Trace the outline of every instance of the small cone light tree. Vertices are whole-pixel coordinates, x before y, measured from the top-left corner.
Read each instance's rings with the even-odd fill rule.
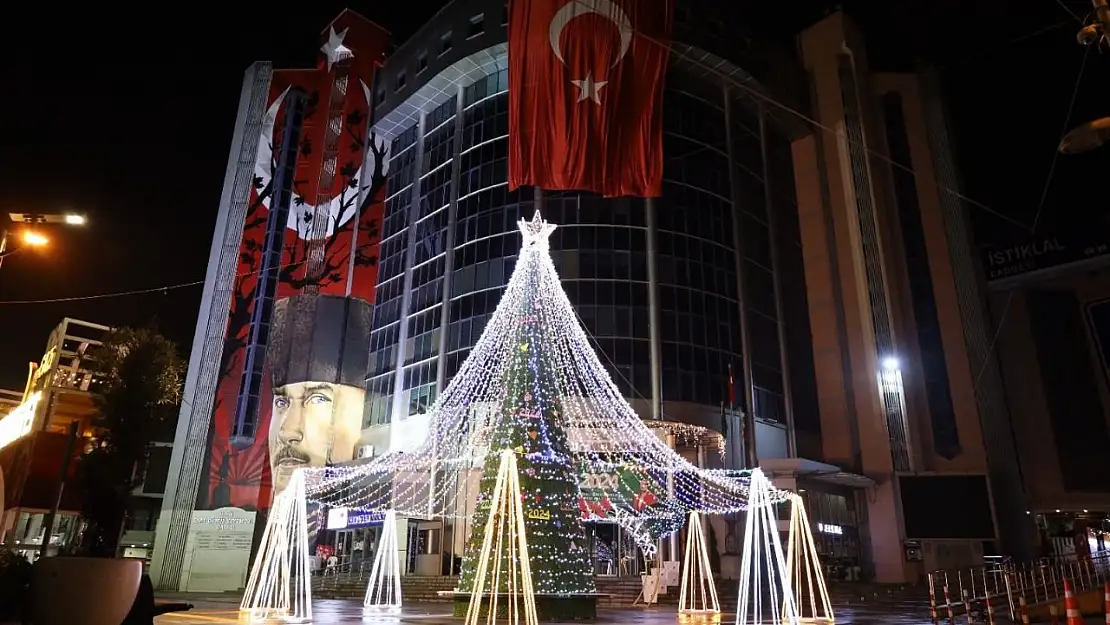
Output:
[[[399,613],[402,606],[401,571],[396,528],[396,513],[391,510],[385,514],[382,527],[382,533],[373,564],[364,599],[364,611],[368,614],[385,613],[390,614]]]
[[[794,494],[791,500],[791,517],[786,556],[786,570],[787,578],[785,586],[793,592],[794,602],[802,623],[828,624],[834,623],[835,619],[825,581],[821,564],[803,501],[800,495]]]
[[[511,450],[516,453],[527,543],[534,577],[532,583],[536,595],[593,595],[596,591],[586,535],[580,519],[577,478],[560,412],[560,403],[554,378],[558,373],[560,354],[548,349],[541,338],[550,314],[549,294],[541,285],[539,264],[533,261],[515,305],[518,317],[511,326],[516,340],[505,342],[513,349],[501,377],[505,391],[500,409],[492,416],[488,434],[489,446],[459,584],[460,593],[472,593],[475,588],[478,558],[484,538],[482,530],[488,519],[502,451]],[[540,219],[521,223],[525,239],[519,263],[525,263],[526,254],[547,254],[547,240],[553,227]],[[565,606],[558,611],[592,610],[594,599],[590,596],[587,608]],[[485,579],[484,588],[507,588],[507,579],[495,584]],[[504,577],[510,569],[509,562],[486,569],[501,571]],[[556,616],[545,612],[541,601],[541,618]]]
[[[504,607],[504,615],[511,625],[538,625],[538,616],[532,582],[532,575],[525,532],[525,521],[515,451],[505,449],[500,455],[499,467],[479,554],[476,559],[475,586],[472,590],[465,620],[465,625],[477,625],[481,620],[482,604],[486,594],[490,597],[484,621],[489,625],[493,625],[499,618],[499,603]],[[507,571],[500,568],[507,564]],[[506,601],[500,601],[503,594]],[[499,586],[503,581],[508,585]]]
[[[308,541],[308,525],[304,470],[297,470],[284,491],[277,496],[271,509],[260,545],[249,575],[240,610],[248,621],[270,621],[278,617],[286,622],[306,623],[312,620],[310,561]]]
[[[716,614],[720,612],[720,608],[701,520],[697,511],[692,511],[689,516],[686,546],[683,563],[679,602],[679,614]]]

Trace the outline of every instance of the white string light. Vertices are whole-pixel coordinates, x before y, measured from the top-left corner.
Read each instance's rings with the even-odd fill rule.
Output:
[[[295,471],[286,489],[276,497],[269,514],[263,536],[249,576],[240,609],[250,622],[264,622],[279,618],[288,622],[303,623],[312,621],[311,585],[304,469]]]
[[[491,503],[484,529],[482,544],[478,557],[475,577],[464,625],[477,625],[481,616],[482,607],[485,602],[487,625],[495,625],[499,615],[498,607],[503,595],[506,602],[506,617],[511,625],[538,625],[538,616],[525,526],[525,520],[516,453],[508,449],[502,451]],[[490,571],[491,559],[494,565]]]
[[[796,494],[791,499],[791,515],[786,556],[786,587],[792,590],[800,622],[824,625],[831,625],[835,620],[831,602],[825,582],[823,571],[810,525],[801,496]],[[785,616],[786,610],[785,605],[783,609]]]
[[[585,520],[616,522],[635,535],[638,544],[647,545],[681,527],[689,510],[713,514],[733,513],[747,509],[749,473],[700,470],[667,445],[631,408],[597,357],[566,296],[550,256],[549,237],[555,227],[537,215],[519,223],[524,242],[516,266],[500,302],[483,333],[454,378],[428,411],[429,435],[407,453],[390,452],[359,465],[307,469],[306,493],[310,501],[330,506],[381,512],[390,509],[408,517],[462,519],[467,513],[465,486],[471,472],[480,469],[491,450],[491,437],[503,420],[520,418],[501,409],[506,399],[505,375],[521,347],[519,339],[524,324],[534,325],[544,346],[542,367],[552,373],[560,428],[566,433],[569,449],[579,474],[582,515]],[[766,494],[770,502],[784,501],[788,493],[772,490]],[[673,481],[673,497],[668,486]]]
[[[781,544],[775,511],[775,497],[776,491],[760,470],[752,471],[750,486],[750,507],[746,517],[744,540],[741,559],[741,574],[736,625],[793,625],[798,623],[798,612],[793,592],[789,586],[789,577]],[[771,600],[766,606],[763,602],[765,596]]]
[[[396,512],[389,510],[384,517],[381,535],[372,567],[364,599],[364,615],[371,616],[381,614],[393,615],[400,614],[402,606],[402,599],[400,558],[398,545]]]
[[[288,620],[311,620],[307,502],[419,518],[462,519],[468,514],[468,481],[489,461],[501,460],[496,485],[478,500],[514,487],[515,525],[507,529],[526,554],[525,529],[532,539],[555,536],[524,515],[519,473],[502,478],[507,450],[516,468],[518,453],[531,481],[555,482],[573,478],[566,492],[527,492],[537,505],[537,520],[555,526],[553,510],[573,513],[552,544],[565,542],[578,519],[613,522],[623,527],[650,558],[659,538],[680,529],[688,511],[717,514],[748,510],[741,584],[740,625],[760,623],[743,615],[759,615],[763,584],[769,584],[774,607],[784,595],[784,618],[796,614],[794,593],[777,591],[787,578],[773,510],[792,494],[773,488],[760,471],[704,470],[686,461],[634,413],[597,358],[565,294],[550,257],[548,237],[554,228],[536,214],[532,220],[519,222],[524,241],[518,261],[502,299],[482,335],[457,374],[429,410],[429,435],[406,452],[392,451],[362,464],[299,469],[288,488],[275,500],[241,608],[253,619],[282,615]],[[586,546],[572,543],[567,553],[544,553],[543,570],[569,572],[561,584],[551,582],[552,574],[530,577],[531,559],[508,558],[505,565],[525,579],[511,594],[533,596],[535,586],[550,594],[593,594],[592,576],[573,574]],[[536,398],[530,398],[515,384],[523,361],[533,370]],[[491,540],[488,520],[478,564],[487,567]],[[510,431],[537,443],[505,449]],[[397,549],[382,547],[377,558],[396,557]],[[524,618],[535,608],[525,601]],[[544,477],[540,471],[562,472]]]
[[[687,539],[683,564],[679,601],[679,614],[720,614],[720,607],[714,581],[706,542],[699,513],[693,510],[690,514],[687,529]]]

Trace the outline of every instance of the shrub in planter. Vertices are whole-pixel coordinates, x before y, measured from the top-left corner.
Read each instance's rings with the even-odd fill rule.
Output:
[[[18,620],[20,611],[26,603],[27,591],[31,578],[32,565],[23,557],[5,548],[0,548],[0,621]]]

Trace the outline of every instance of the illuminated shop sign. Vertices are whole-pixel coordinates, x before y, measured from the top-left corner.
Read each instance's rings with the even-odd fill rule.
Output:
[[[327,530],[336,530],[363,527],[382,523],[384,519],[384,513],[342,508],[332,508],[328,510],[327,525]]]
[[[37,405],[41,398],[41,392],[35,392],[29,398],[0,420],[0,448],[3,448],[31,432],[33,428]]]
[[[839,525],[828,524],[822,523],[818,523],[818,531],[822,533],[837,535],[843,535],[843,527]]]

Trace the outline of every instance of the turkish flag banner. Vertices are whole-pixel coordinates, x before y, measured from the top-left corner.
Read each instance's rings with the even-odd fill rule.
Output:
[[[555,190],[586,190],[609,196],[657,197],[661,194],[663,167],[662,132],[662,91],[669,54],[673,0],[511,0],[509,14],[509,190],[529,185]]]

